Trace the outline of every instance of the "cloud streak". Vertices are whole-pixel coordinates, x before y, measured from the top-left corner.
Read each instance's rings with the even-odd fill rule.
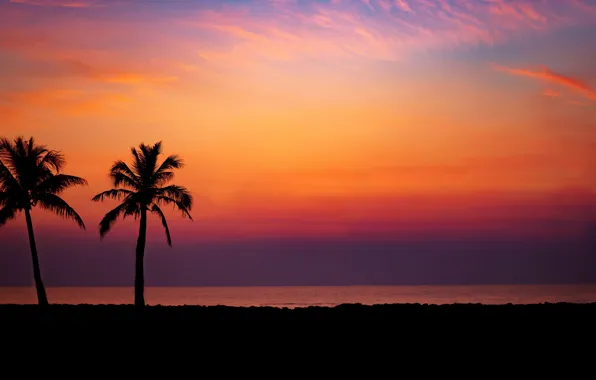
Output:
[[[504,41],[513,33],[528,33],[560,27],[569,23],[593,21],[593,16],[573,17],[573,22],[563,18],[563,14],[581,14],[582,3],[569,3],[562,8],[554,1],[523,1],[511,2],[499,0],[483,1],[460,0],[456,1],[431,0],[415,1],[396,0],[340,1],[328,3],[312,2],[303,3],[285,2],[272,2],[271,8],[263,5],[261,12],[255,13],[254,3],[238,3],[234,6],[202,10],[186,21],[203,30],[217,30],[222,38],[236,49],[242,49],[272,58],[283,56],[356,56],[389,60],[398,59],[411,51],[485,44],[490,45]]]
[[[585,97],[592,100],[596,100],[596,91],[581,80],[557,73],[547,67],[543,66],[538,70],[533,70],[507,67],[496,64],[492,64],[496,70],[508,73],[514,75],[527,77],[553,83],[575,91],[581,94]],[[552,91],[545,95],[554,96]]]

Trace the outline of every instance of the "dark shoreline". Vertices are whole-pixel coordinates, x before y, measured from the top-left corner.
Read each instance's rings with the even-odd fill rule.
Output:
[[[51,305],[45,308],[34,305],[0,305],[0,320],[148,320],[345,320],[416,319],[421,317],[442,318],[461,317],[466,318],[513,318],[517,319],[536,318],[544,319],[551,317],[558,320],[570,317],[577,321],[581,317],[586,317],[593,321],[596,316],[596,303],[543,303],[526,305],[516,304],[496,305],[468,304],[431,305],[423,304],[384,304],[376,305],[344,304],[333,307],[312,306],[295,308],[212,306],[147,306],[140,310],[131,305]]]

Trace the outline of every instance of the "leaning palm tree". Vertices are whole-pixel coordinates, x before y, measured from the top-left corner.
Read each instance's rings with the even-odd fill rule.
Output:
[[[46,306],[48,301],[44,285],[42,280],[32,222],[31,211],[36,205],[53,212],[61,217],[73,219],[81,228],[85,228],[83,221],[79,215],[58,195],[68,188],[77,185],[87,185],[86,179],[59,173],[65,163],[64,158],[60,152],[48,149],[42,145],[36,145],[32,136],[27,142],[21,136],[13,141],[0,137],[0,226],[4,225],[8,220],[15,218],[17,213],[24,211],[25,215],[33,264],[33,271],[39,305]]]
[[[112,165],[109,175],[115,188],[101,193],[92,198],[93,201],[102,201],[106,198],[121,200],[120,204],[104,216],[99,225],[100,238],[104,237],[111,228],[119,216],[125,218],[132,215],[136,219],[140,219],[136,251],[135,282],[135,306],[144,306],[144,253],[146,241],[147,221],[147,212],[155,213],[160,218],[164,228],[168,245],[171,246],[171,237],[165,216],[160,207],[162,205],[171,205],[191,220],[192,196],[186,188],[174,185],[165,186],[174,176],[173,169],[183,168],[183,160],[176,155],[170,155],[158,166],[158,158],[161,154],[161,141],[152,146],[140,144],[139,149],[131,148],[133,162],[130,168],[125,162],[118,160]]]

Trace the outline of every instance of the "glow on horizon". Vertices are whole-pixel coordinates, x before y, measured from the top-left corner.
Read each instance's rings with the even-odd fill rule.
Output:
[[[186,239],[229,236],[384,237],[412,236],[428,231],[490,230],[515,235],[529,220],[538,224],[553,218],[586,221],[586,212],[595,204],[596,176],[596,60],[586,52],[596,38],[596,1],[417,0],[243,1],[174,2],[75,0],[0,0],[0,136],[34,135],[38,142],[62,151],[68,160],[67,172],[87,178],[90,187],[70,190],[64,197],[80,212],[94,238],[98,221],[112,204],[92,204],[90,196],[109,186],[107,172],[114,159],[129,160],[129,147],[163,140],[165,153],[181,154],[187,164],[174,181],[189,188],[195,197],[194,224],[170,216],[172,234]],[[36,224],[68,227],[51,214],[35,212]],[[121,222],[124,235],[136,233],[132,225]]]

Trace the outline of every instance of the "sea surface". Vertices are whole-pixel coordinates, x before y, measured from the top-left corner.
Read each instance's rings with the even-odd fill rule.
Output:
[[[145,291],[146,302],[151,305],[209,305],[294,307],[317,306],[332,306],[345,303],[377,304],[394,303],[411,303],[442,304],[465,303],[502,304],[510,303],[519,304],[554,302],[590,303],[596,301],[596,283],[585,285],[484,285],[462,286],[322,286],[278,287],[274,286],[264,287],[147,287]],[[64,287],[46,289],[50,303],[61,304],[133,304],[134,291],[132,287]],[[0,287],[0,304],[29,304],[36,303],[36,295],[34,287]]]

